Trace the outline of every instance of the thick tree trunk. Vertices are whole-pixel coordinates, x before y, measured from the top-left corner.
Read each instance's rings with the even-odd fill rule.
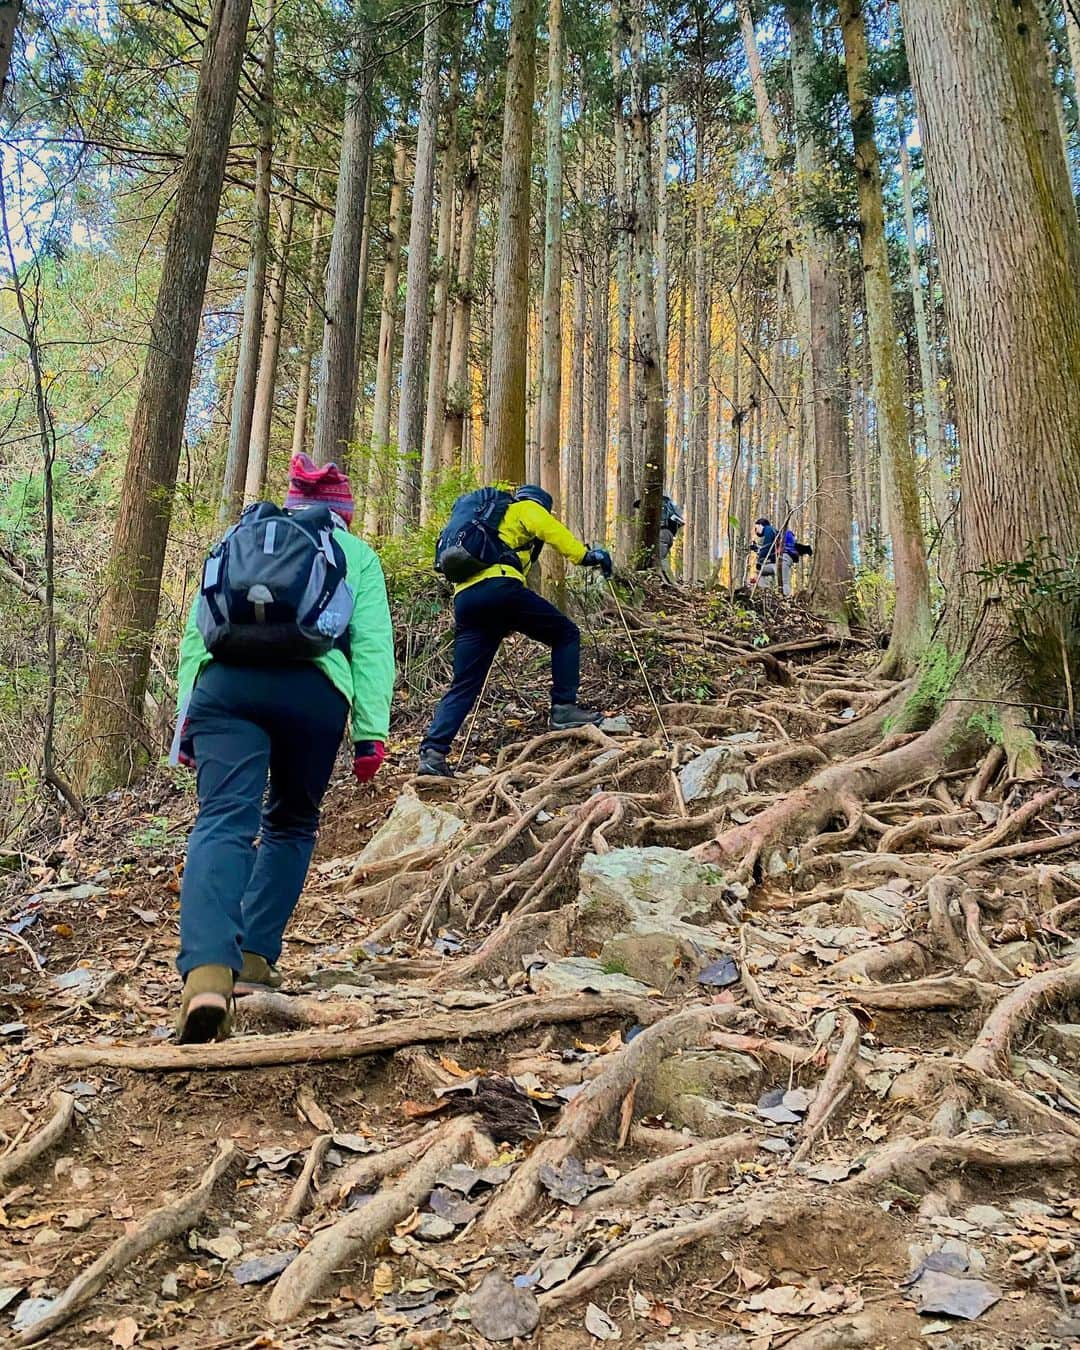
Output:
[[[892,637],[881,667],[883,673],[900,677],[916,670],[930,637],[932,619],[929,600],[929,582],[914,453],[909,439],[886,238],[880,160],[875,138],[874,111],[868,87],[868,57],[862,0],[840,0],[839,13],[845,51],[848,94],[852,118],[868,328],[873,375],[873,393],[888,495],[887,514],[892,543],[896,590]]]
[[[253,420],[262,343],[270,228],[273,144],[273,116],[275,43],[275,0],[268,0],[266,16],[266,43],[263,61],[263,75],[257,112],[258,138],[255,160],[255,179],[250,258],[244,297],[237,369],[234,385],[229,437],[219,505],[218,522],[222,528],[236,519],[242,501]]]
[[[313,213],[309,268],[306,282],[307,296],[297,386],[297,396],[292,439],[291,454],[295,455],[306,450],[310,402],[311,368],[315,342],[315,325],[317,310],[317,297],[321,272],[322,214],[316,209]]]
[[[854,578],[851,554],[853,509],[851,445],[848,438],[840,281],[843,247],[836,234],[818,227],[808,212],[805,228],[809,290],[811,390],[817,500],[811,592],[813,604],[825,618],[846,630],[854,615]],[[825,158],[815,135],[813,79],[819,59],[809,11],[801,2],[786,7],[791,37],[791,61],[795,113],[798,130],[797,162],[801,180],[809,186],[820,182]]]
[[[657,197],[656,218],[656,304],[657,326],[662,382],[666,394],[669,389],[668,367],[669,363],[669,269],[667,165],[669,149],[670,113],[667,80],[661,86],[655,175]]]
[[[482,81],[478,80],[477,93],[473,108],[473,130],[465,179],[462,187],[455,289],[448,362],[445,412],[442,437],[441,465],[444,472],[462,465],[465,418],[472,405],[468,362],[472,314],[476,240],[480,193],[480,173],[483,156],[486,115]]]
[[[298,147],[295,138],[283,182],[282,200],[279,207],[278,260],[269,284],[249,449],[244,490],[244,505],[260,500],[264,492],[276,388],[281,335],[288,281],[288,260],[293,228]]]
[[[562,177],[563,63],[562,0],[548,0],[548,81],[545,114],[546,140],[546,182],[539,431],[540,479],[543,488],[551,494],[558,509],[562,509],[561,468],[562,352]],[[554,555],[544,559],[545,577],[552,576],[557,585],[563,572],[562,559]],[[571,530],[582,531],[580,483],[582,452],[577,459],[577,520],[569,522]],[[583,184],[583,172],[579,170],[579,186]],[[573,356],[575,364],[579,360],[576,349]]]
[[[394,522],[395,533],[403,534],[419,520],[423,447],[427,344],[430,325],[430,296],[431,244],[437,139],[439,83],[440,10],[433,0],[426,7],[416,161],[410,220],[399,405],[397,506]]]
[[[611,56],[614,90],[615,190],[616,285],[618,294],[617,385],[617,421],[615,503],[615,536],[616,558],[620,566],[629,565],[633,543],[633,503],[636,495],[633,471],[633,439],[631,385],[631,281],[630,202],[628,185],[627,142],[623,62],[617,36],[616,5],[612,6]]]
[[[586,265],[586,244],[582,221],[574,263],[572,291],[572,343],[570,357],[571,386],[564,463],[566,523],[580,538],[585,530],[585,386],[587,306]],[[583,211],[586,191],[585,150],[585,132],[583,124],[580,133],[575,181],[579,222]]]
[[[384,256],[384,269],[370,445],[371,466],[368,497],[365,509],[365,533],[384,533],[388,526],[391,514],[391,497],[395,482],[390,453],[390,430],[393,360],[394,356],[404,194],[408,170],[408,157],[403,128],[399,128],[394,155]]]
[[[608,416],[610,370],[610,319],[609,256],[606,252],[594,261],[595,267],[592,291],[592,339],[589,345],[589,369],[588,430],[586,453],[585,525],[588,539],[600,545],[607,539],[607,484]]]
[[[335,202],[335,213],[325,291],[325,320],[314,438],[315,462],[348,464],[356,397],[356,344],[357,298],[365,198],[371,140],[371,41],[366,31],[359,38],[354,56],[355,74],[350,78],[346,95],[346,111]]]
[[[458,153],[458,99],[460,68],[457,53],[452,56],[445,124],[446,138],[439,170],[439,206],[436,271],[432,313],[428,382],[425,417],[422,482],[421,487],[421,523],[427,523],[431,515],[433,493],[440,475],[442,441],[447,385],[450,281],[454,255],[455,193]]]
[[[365,437],[366,368],[365,363],[365,321],[370,263],[370,246],[373,222],[371,214],[372,192],[371,157],[373,146],[369,146],[364,199],[361,241],[357,287],[357,301],[354,350],[355,388],[354,409],[350,441],[363,448],[358,463],[354,460],[352,477],[354,496],[361,511],[366,503],[370,470],[370,458]]]
[[[629,14],[629,35],[631,54],[631,127],[636,172],[634,206],[635,322],[635,347],[644,399],[643,456],[635,558],[636,567],[642,569],[659,568],[659,541],[666,458],[666,414],[655,301],[654,259],[655,219],[654,160],[650,147],[648,69],[645,58],[643,0],[631,0]]]
[[[133,419],[131,439],[95,647],[83,704],[77,776],[84,797],[129,781],[138,767],[137,744],[153,634],[158,614],[162,569],[208,268],[215,230],[251,0],[217,0],[210,14],[193,111],[177,188],[176,205],[166,241],[145,366]]]
[[[690,546],[686,566],[687,579],[700,581],[707,579],[709,572],[710,527],[708,505],[708,455],[710,396],[710,336],[711,298],[708,281],[706,225],[705,150],[706,133],[703,104],[699,101],[696,117],[694,195],[694,330],[685,504],[690,513],[688,531]],[[737,337],[735,361],[739,360]]]
[[[2,109],[7,89],[13,45],[22,10],[22,0],[5,0],[0,5],[0,109]]]
[[[990,697],[1023,698],[1061,689],[1059,642],[1075,631],[1075,615],[1063,596],[1038,606],[993,584],[971,596],[972,579],[989,566],[1014,564],[1034,545],[1052,567],[1080,550],[1080,517],[1068,506],[1080,499],[1080,239],[1067,168],[1054,121],[1052,90],[1033,0],[902,0],[902,14],[924,141],[932,220],[939,247],[962,458],[958,573],[968,582],[951,597],[953,622],[981,624],[980,640],[961,681]],[[1045,661],[1013,641],[1020,607],[1030,636],[1047,644]],[[1015,768],[1032,768],[1032,746],[1010,748]]]
[[[490,425],[485,450],[485,478],[492,482],[521,483],[525,474],[530,175],[535,75],[536,0],[511,0],[503,132],[498,234],[493,277],[494,303],[489,404]]]

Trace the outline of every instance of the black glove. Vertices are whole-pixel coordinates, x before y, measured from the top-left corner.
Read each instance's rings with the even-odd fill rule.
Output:
[[[582,567],[599,567],[605,578],[610,578],[613,573],[613,563],[610,555],[606,549],[594,548],[588,550],[581,562]]]

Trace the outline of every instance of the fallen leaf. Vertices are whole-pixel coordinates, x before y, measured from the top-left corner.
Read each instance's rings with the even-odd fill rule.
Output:
[[[546,1163],[540,1168],[538,1176],[541,1183],[552,1197],[569,1205],[578,1205],[590,1192],[611,1184],[609,1180],[600,1169],[586,1172],[579,1159],[570,1154],[558,1167]]]
[[[739,981],[740,975],[738,967],[733,957],[728,954],[704,967],[697,976],[698,983],[707,986],[721,989],[733,985]]]
[[[735,1273],[739,1278],[744,1289],[751,1292],[768,1284],[768,1276],[745,1266],[735,1265]]]
[[[660,1326],[665,1328],[671,1326],[673,1321],[673,1313],[667,1305],[659,1302],[652,1302],[646,1313],[647,1318]]]
[[[317,1130],[322,1134],[333,1134],[333,1121],[327,1112],[321,1107],[310,1093],[302,1089],[297,1095],[296,1104],[301,1115]]]
[[[450,1105],[449,1099],[445,1099],[432,1103],[421,1103],[411,1100],[405,1100],[402,1104],[402,1112],[407,1119],[417,1119],[433,1115],[448,1110]]]
[[[116,1322],[113,1328],[110,1337],[111,1344],[115,1346],[120,1350],[131,1350],[139,1335],[139,1328],[134,1318],[130,1317],[125,1317]]]
[[[241,1255],[243,1250],[242,1245],[236,1237],[230,1234],[222,1234],[214,1239],[199,1239],[199,1247],[222,1261],[232,1260]]]
[[[238,1285],[262,1284],[274,1278],[287,1268],[297,1254],[295,1251],[285,1251],[251,1258],[234,1266],[231,1272],[234,1279]]]
[[[1001,1288],[986,1281],[959,1278],[943,1272],[924,1270],[912,1287],[912,1293],[917,1301],[917,1309],[920,1314],[939,1313],[968,1320],[975,1320],[1001,1299]]]
[[[467,1079],[476,1075],[479,1071],[475,1069],[466,1069],[458,1062],[450,1056],[443,1055],[439,1057],[439,1063],[444,1070],[457,1078],[463,1079]]]
[[[586,1330],[597,1339],[604,1341],[616,1341],[621,1339],[621,1330],[603,1310],[593,1303],[589,1303],[586,1310],[584,1322]]]

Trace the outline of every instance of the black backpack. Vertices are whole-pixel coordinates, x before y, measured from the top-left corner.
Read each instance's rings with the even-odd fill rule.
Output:
[[[252,504],[209,554],[204,565],[196,623],[210,654],[227,663],[274,665],[321,656],[336,646],[343,647],[355,601],[346,579],[346,561],[329,507],[314,505],[290,513],[269,502]]]
[[[520,571],[521,563],[517,554],[499,538],[498,529],[514,497],[508,493],[489,486],[463,495],[455,501],[448,521],[438,538],[435,551],[435,569],[455,585],[467,581],[486,568],[502,563]]]

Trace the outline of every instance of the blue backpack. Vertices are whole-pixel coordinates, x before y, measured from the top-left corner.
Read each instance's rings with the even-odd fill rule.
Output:
[[[435,551],[435,569],[453,584],[462,584],[490,566],[502,563],[520,571],[521,563],[516,553],[499,537],[498,530],[508,508],[514,499],[511,494],[492,487],[485,487],[460,496],[453,505],[449,520],[439,536]]]
[[[316,505],[289,512],[267,501],[249,506],[205,560],[196,621],[208,651],[218,660],[234,664],[273,665],[314,658],[344,644],[355,601],[346,579],[346,557],[335,537],[335,524],[329,507]]]

